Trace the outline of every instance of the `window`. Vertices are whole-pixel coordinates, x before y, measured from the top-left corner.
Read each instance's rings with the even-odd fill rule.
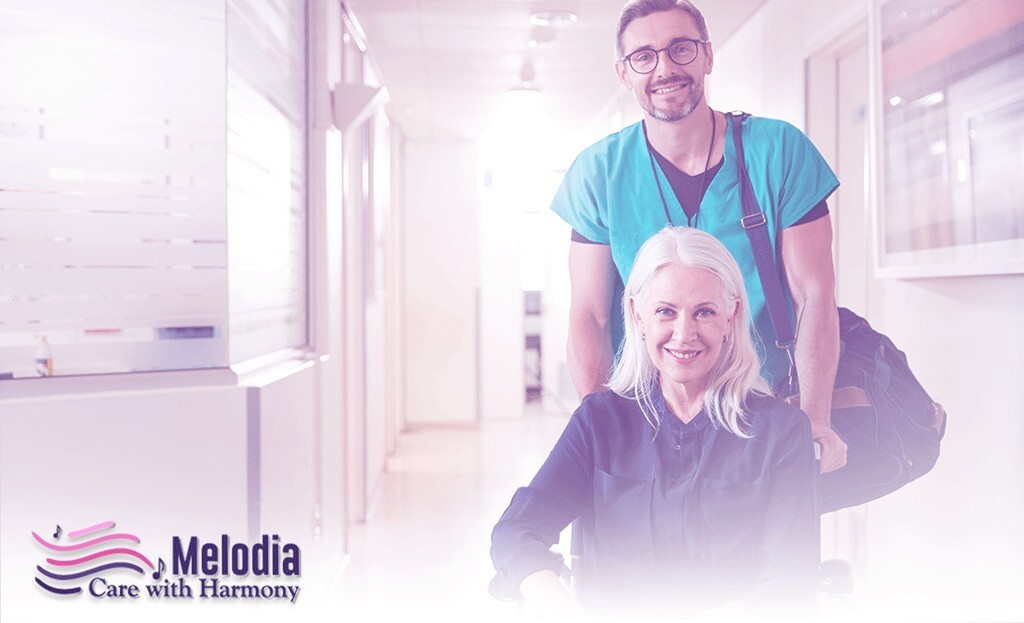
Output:
[[[0,248],[0,378],[37,375],[35,360],[47,341],[55,375],[64,375],[222,367],[307,342],[306,77],[306,3],[280,0],[215,3],[154,0],[115,11],[103,2],[39,3],[18,11],[0,11]]]
[[[164,1],[100,11],[100,2],[38,3],[19,11],[0,11],[0,215],[0,374],[35,376],[35,358],[41,339],[48,339],[56,375],[223,366],[227,364],[227,224],[225,216],[224,96],[224,13],[216,4]]]

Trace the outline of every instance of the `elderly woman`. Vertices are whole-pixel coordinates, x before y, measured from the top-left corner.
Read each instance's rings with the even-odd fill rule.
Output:
[[[816,470],[809,421],[801,411],[769,395],[748,329],[748,305],[739,267],[722,244],[699,229],[666,228],[650,238],[639,251],[622,299],[627,334],[607,391],[586,396],[530,485],[519,489],[493,531],[491,553],[497,573],[490,590],[499,598],[521,598],[541,611],[571,613],[576,606],[559,580],[563,561],[549,550],[568,523],[580,518],[582,554],[571,570],[578,599],[585,608],[680,615],[739,600],[756,604],[809,593],[819,558],[818,518],[814,496]]]

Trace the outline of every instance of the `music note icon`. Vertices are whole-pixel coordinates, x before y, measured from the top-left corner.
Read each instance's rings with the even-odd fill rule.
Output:
[[[167,567],[161,557],[158,562],[158,570],[153,573],[152,576],[154,580],[159,580],[162,576]]]
[[[53,538],[55,539],[59,539],[61,534],[62,534],[62,529],[58,523],[56,526],[56,530],[53,534]]]

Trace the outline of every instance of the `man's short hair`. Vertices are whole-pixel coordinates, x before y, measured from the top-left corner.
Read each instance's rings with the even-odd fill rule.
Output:
[[[616,58],[621,59],[625,53],[622,47],[622,36],[629,24],[636,19],[648,16],[654,13],[672,10],[680,10],[690,15],[696,24],[703,40],[709,40],[709,35],[704,17],[698,9],[688,0],[630,0],[622,9],[618,22],[616,37]]]

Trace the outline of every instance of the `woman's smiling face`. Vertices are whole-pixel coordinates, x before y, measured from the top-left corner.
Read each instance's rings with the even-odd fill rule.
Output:
[[[659,371],[663,392],[672,392],[685,388],[685,394],[692,397],[703,393],[709,385],[721,355],[724,342],[730,332],[739,304],[737,300],[728,300],[721,280],[715,274],[703,269],[670,264],[659,269],[640,294],[630,300],[633,320],[645,338],[647,351],[654,365]]]

